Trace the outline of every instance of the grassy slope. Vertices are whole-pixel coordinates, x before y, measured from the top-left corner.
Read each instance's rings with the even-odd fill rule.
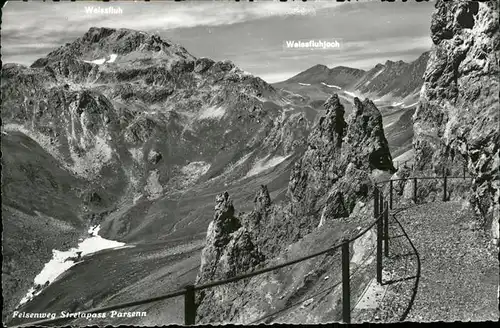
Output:
[[[31,139],[20,133],[11,133],[7,135],[2,135],[2,189],[3,259],[2,277],[3,283],[4,308],[8,311],[12,309],[31,286],[34,278],[41,270],[43,266],[52,256],[52,249],[66,249],[75,245],[83,229],[83,224],[77,215],[80,202],[73,187],[78,186],[79,182],[72,177],[69,173],[58,166],[56,161]]]

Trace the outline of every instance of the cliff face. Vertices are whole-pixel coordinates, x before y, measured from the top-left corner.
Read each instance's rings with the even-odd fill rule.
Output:
[[[438,1],[432,18],[431,35],[434,44],[424,78],[424,84],[421,93],[420,104],[414,116],[414,135],[415,164],[417,170],[431,170],[441,173],[444,167],[451,168],[451,175],[460,174],[464,165],[469,174],[475,177],[470,202],[485,223],[490,225],[495,215],[497,223],[500,184],[498,175],[500,138],[499,131],[499,51],[500,44],[499,21],[499,1],[480,2],[458,1],[448,2]],[[498,238],[498,223],[493,224],[494,237]]]
[[[10,154],[2,157],[4,169],[2,177],[3,212],[6,231],[4,271],[8,272],[5,298],[10,300],[6,307],[12,309],[28,289],[32,280],[50,258],[53,249],[72,246],[91,224],[101,224],[100,234],[110,239],[132,242],[162,239],[194,238],[205,232],[211,218],[211,198],[204,195],[235,189],[231,196],[237,200],[252,197],[255,177],[275,181],[272,191],[284,191],[286,187],[285,169],[293,158],[300,156],[313,120],[300,108],[285,112],[282,106],[285,101],[272,86],[261,79],[241,70],[229,61],[216,61],[206,58],[196,58],[181,46],[152,34],[126,29],[93,28],[75,41],[62,46],[34,62],[30,67],[6,63],[2,68],[2,151]],[[58,219],[42,229],[40,216]],[[29,244],[30,254],[18,254],[19,244]],[[234,246],[246,245],[245,232]],[[33,230],[23,234],[24,226],[33,226]]]
[[[356,98],[354,111],[346,121],[344,117],[344,108],[336,94],[325,102],[326,113],[313,128],[307,140],[307,148],[304,154],[295,164],[291,172],[286,199],[280,203],[272,203],[267,187],[261,186],[255,197],[253,211],[236,215],[231,201],[227,193],[217,196],[215,217],[208,230],[205,248],[202,255],[202,263],[197,279],[197,283],[226,278],[255,269],[258,265],[267,266],[280,257],[294,257],[289,247],[315,231],[317,227],[334,222],[363,210],[373,188],[371,174],[373,170],[394,171],[388,145],[383,132],[381,113],[368,98],[363,102]],[[259,299],[257,288],[264,278],[259,277],[254,280],[240,282],[215,288],[202,294],[199,299],[198,319],[200,323],[247,320],[266,311],[258,302],[252,302]],[[244,308],[242,302],[246,302]]]
[[[359,196],[367,197],[368,185],[354,185],[347,187],[355,175],[357,181],[369,181],[368,177],[361,178],[362,175],[367,175],[374,169],[394,171],[387,141],[383,133],[382,120],[380,113],[373,103],[367,99],[363,102],[355,97],[354,104],[354,110],[346,122],[344,118],[344,108],[335,94],[324,104],[327,111],[326,116],[320,119],[316,128],[312,131],[308,140],[308,148],[300,161],[296,163],[294,170],[291,174],[288,193],[298,213],[304,214],[308,212],[316,213],[327,204],[332,204],[331,197],[342,200],[346,210],[349,214]],[[343,184],[348,188],[342,188]]]

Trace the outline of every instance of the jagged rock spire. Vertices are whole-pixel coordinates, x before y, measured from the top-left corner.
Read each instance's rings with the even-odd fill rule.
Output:
[[[267,211],[271,205],[271,200],[267,186],[263,185],[261,185],[254,199],[254,208],[256,212],[262,213]]]
[[[382,115],[375,105],[371,100],[366,99],[362,102],[356,97],[354,100],[354,110],[348,118],[348,127],[345,139],[346,146],[343,152],[346,164],[350,162],[354,163],[355,167],[366,169],[377,169],[386,171],[395,172],[393,165],[388,143],[384,133]]]

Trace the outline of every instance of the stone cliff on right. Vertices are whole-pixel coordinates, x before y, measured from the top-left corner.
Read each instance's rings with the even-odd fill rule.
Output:
[[[499,20],[499,0],[485,2],[457,1],[437,1],[436,8],[432,18],[431,31],[433,47],[424,77],[424,83],[420,96],[420,103],[414,115],[414,133],[413,146],[415,153],[415,170],[441,172],[444,168],[448,168],[448,174],[457,175],[465,167],[468,174],[474,177],[469,202],[485,225],[492,228],[493,237],[498,244],[498,220],[500,191],[499,168],[499,146],[500,142],[499,127],[499,49],[500,43]]]

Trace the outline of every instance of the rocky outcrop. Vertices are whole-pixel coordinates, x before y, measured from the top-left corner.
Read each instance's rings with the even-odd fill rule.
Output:
[[[202,253],[202,265],[196,282],[232,277],[235,274],[247,271],[286,255],[289,246],[311,233],[318,227],[338,218],[347,217],[357,209],[357,214],[366,212],[366,204],[373,186],[371,176],[372,170],[394,171],[388,145],[383,132],[381,115],[371,101],[355,99],[355,110],[346,122],[344,118],[344,108],[337,95],[333,95],[325,103],[326,113],[312,130],[307,140],[307,149],[302,157],[296,163],[290,175],[287,197],[282,203],[273,204],[266,186],[261,186],[254,199],[254,210],[235,219],[233,206],[227,194],[217,196],[216,215],[208,230],[207,243]],[[228,321],[252,317],[263,309],[253,301],[260,298],[256,289],[264,278],[257,277],[255,283],[242,281],[217,288],[200,296],[198,314],[200,323]],[[249,300],[254,305],[239,308],[243,300]],[[240,256],[231,260],[230,256]]]
[[[196,280],[196,284],[228,278],[241,274],[256,266],[265,259],[254,243],[251,232],[242,224],[239,218],[235,217],[235,210],[231,200],[227,192],[216,197],[215,216],[208,228],[205,247],[202,252],[202,260],[199,273]],[[233,300],[238,297],[237,291],[243,286],[243,282],[235,282],[234,286],[223,286],[203,291],[198,294],[198,315],[197,322],[202,323],[211,317],[217,317],[224,316],[229,309],[210,302],[203,302],[204,298],[213,299]],[[268,200],[263,200],[264,204]]]
[[[350,163],[354,163],[356,168],[367,170],[371,170],[375,169],[395,172],[393,165],[388,143],[384,134],[383,123],[381,114],[372,101],[366,99],[362,103],[358,98],[354,98],[354,110],[348,120],[348,128],[345,140],[345,147],[343,151],[343,156],[344,164]]]
[[[480,2],[460,1],[447,2],[438,0],[432,20],[431,35],[434,44],[424,78],[424,85],[421,93],[420,104],[414,116],[414,135],[415,164],[416,170],[430,170],[441,173],[444,167],[452,168],[450,174],[461,175],[464,166],[474,178],[470,203],[488,226],[492,223],[494,214],[498,218],[498,206],[500,194],[500,184],[498,176],[500,136],[498,130],[499,110],[499,49],[500,45],[499,18],[499,1]],[[498,224],[494,233],[498,239]]]
[[[369,187],[363,183],[354,188],[359,181],[369,181],[367,176],[362,178],[363,173],[369,174],[374,169],[394,171],[388,144],[383,132],[382,119],[380,113],[373,103],[368,99],[363,102],[355,98],[355,109],[346,122],[344,118],[344,108],[335,94],[324,104],[327,111],[326,115],[320,119],[317,126],[311,133],[308,140],[308,148],[301,160],[297,162],[290,179],[288,194],[300,215],[310,212],[317,213],[333,198],[354,204],[357,197],[352,193],[347,198],[345,189],[339,187],[344,185],[354,193],[359,192],[359,197],[366,197]],[[337,194],[342,193],[342,197]]]

